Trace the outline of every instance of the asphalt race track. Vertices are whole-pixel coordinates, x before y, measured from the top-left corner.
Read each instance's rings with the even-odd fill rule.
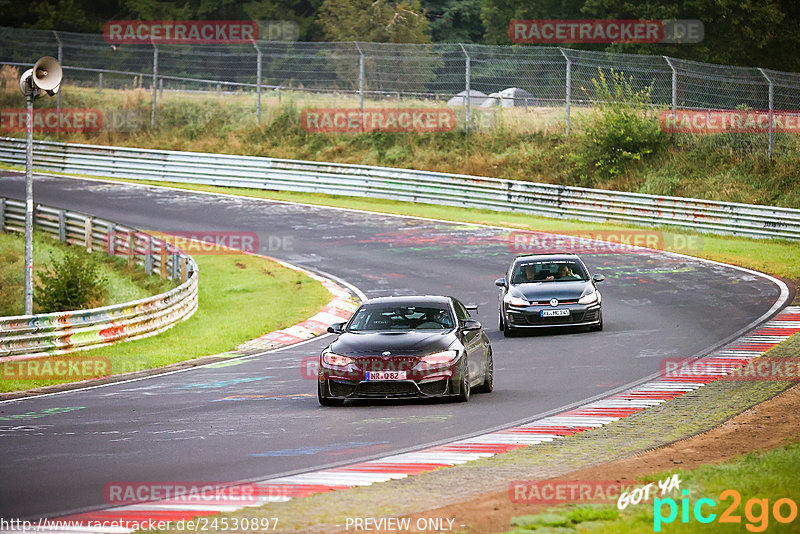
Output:
[[[469,403],[397,402],[353,403],[343,408],[321,408],[316,401],[314,382],[301,376],[301,359],[317,354],[332,339],[329,335],[301,345],[233,362],[109,386],[0,404],[0,517],[36,519],[104,507],[103,485],[121,481],[226,481],[259,479],[398,452],[532,418],[657,373],[661,358],[694,356],[738,332],[771,308],[779,296],[779,288],[769,280],[734,268],[657,253],[581,255],[592,272],[606,275],[602,286],[605,332],[548,333],[505,339],[497,329],[497,291],[492,281],[503,275],[513,255],[506,230],[282,203],[63,178],[37,176],[34,191],[37,203],[81,211],[142,228],[161,231],[257,231],[262,253],[345,279],[370,296],[424,293],[449,294],[481,306],[477,315],[493,341],[497,389],[490,395],[475,394]],[[0,171],[0,196],[24,199],[24,176]],[[248,310],[231,310],[230,321]]]

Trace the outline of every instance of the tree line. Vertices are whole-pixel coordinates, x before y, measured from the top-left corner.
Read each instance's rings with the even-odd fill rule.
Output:
[[[800,3],[795,0],[763,0],[755,3],[738,0],[537,0],[251,0],[178,0],[167,2],[152,0],[38,0],[34,2],[0,0],[1,26],[99,33],[107,20],[291,20],[298,24],[300,41],[360,41],[406,43],[452,42],[509,45],[508,24],[512,19],[700,19],[705,25],[705,38],[699,44],[570,44],[569,47],[601,51],[663,55],[705,62],[747,66],[759,66],[779,70],[800,71],[800,23]]]

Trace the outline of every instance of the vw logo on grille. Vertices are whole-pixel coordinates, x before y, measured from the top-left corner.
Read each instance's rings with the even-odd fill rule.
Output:
[[[557,299],[554,298],[550,300],[549,304],[553,307],[554,307],[558,306],[559,302]]]
[[[382,354],[382,356],[391,356],[392,353],[389,351],[384,351]]]

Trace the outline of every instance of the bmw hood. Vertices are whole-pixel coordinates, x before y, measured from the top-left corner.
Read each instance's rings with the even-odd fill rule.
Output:
[[[353,356],[380,355],[387,350],[394,355],[422,355],[448,349],[456,339],[452,330],[446,331],[360,332],[346,332],[330,345],[330,350],[338,354]]]
[[[513,286],[509,292],[512,296],[521,297],[529,301],[536,301],[549,300],[554,298],[560,300],[568,300],[579,299],[587,287],[591,285],[591,281],[577,281],[562,282],[554,281],[526,283]]]

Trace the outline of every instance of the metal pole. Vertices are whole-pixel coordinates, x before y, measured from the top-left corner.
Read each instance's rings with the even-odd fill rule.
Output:
[[[153,44],[154,51],[153,60],[153,70],[152,93],[151,123],[151,128],[155,127],[156,104],[157,102],[157,86],[158,64],[158,49],[157,45]]]
[[[63,50],[63,46],[57,31],[52,31],[58,43],[58,52],[57,59],[60,65],[63,65],[63,60],[62,56]],[[58,126],[58,130],[60,130],[61,120],[60,122],[61,114],[61,103],[63,87],[60,87],[57,96],[57,110]]]
[[[26,97],[27,111],[27,120],[26,129],[27,133],[26,152],[26,201],[25,224],[25,259],[24,288],[25,292],[24,303],[24,315],[32,315],[33,295],[32,281],[33,277],[33,249],[32,242],[33,220],[33,196],[32,163],[33,123],[33,102],[36,90],[34,87]]]
[[[365,56],[358,42],[354,42],[355,45],[360,55],[359,58],[359,110],[360,108],[359,116],[360,128],[363,132],[364,122],[364,89],[365,67]]]
[[[571,92],[571,61],[563,49],[559,48],[566,61],[566,88],[565,101],[566,123],[565,134],[569,136],[570,130]]]
[[[470,134],[471,114],[471,91],[470,87],[471,75],[471,59],[463,44],[459,43],[459,44],[465,56],[465,94],[466,92],[465,103],[466,107],[465,114],[465,125],[466,133]]]
[[[671,69],[672,73],[672,85],[671,90],[672,104],[672,108],[673,116],[676,116],[677,111],[677,71],[674,66],[670,58],[666,56],[662,56],[668,65]]]
[[[768,82],[769,86],[768,92],[769,112],[770,119],[769,130],[769,139],[768,154],[769,158],[772,158],[774,145],[774,84],[772,80],[762,68],[757,68]]]
[[[102,92],[103,88],[103,74],[104,73],[100,72],[98,74],[98,92]]]
[[[253,45],[257,52],[257,67],[256,80],[257,102],[257,119],[261,119],[261,90],[262,68],[262,53],[260,49],[254,40]]]

